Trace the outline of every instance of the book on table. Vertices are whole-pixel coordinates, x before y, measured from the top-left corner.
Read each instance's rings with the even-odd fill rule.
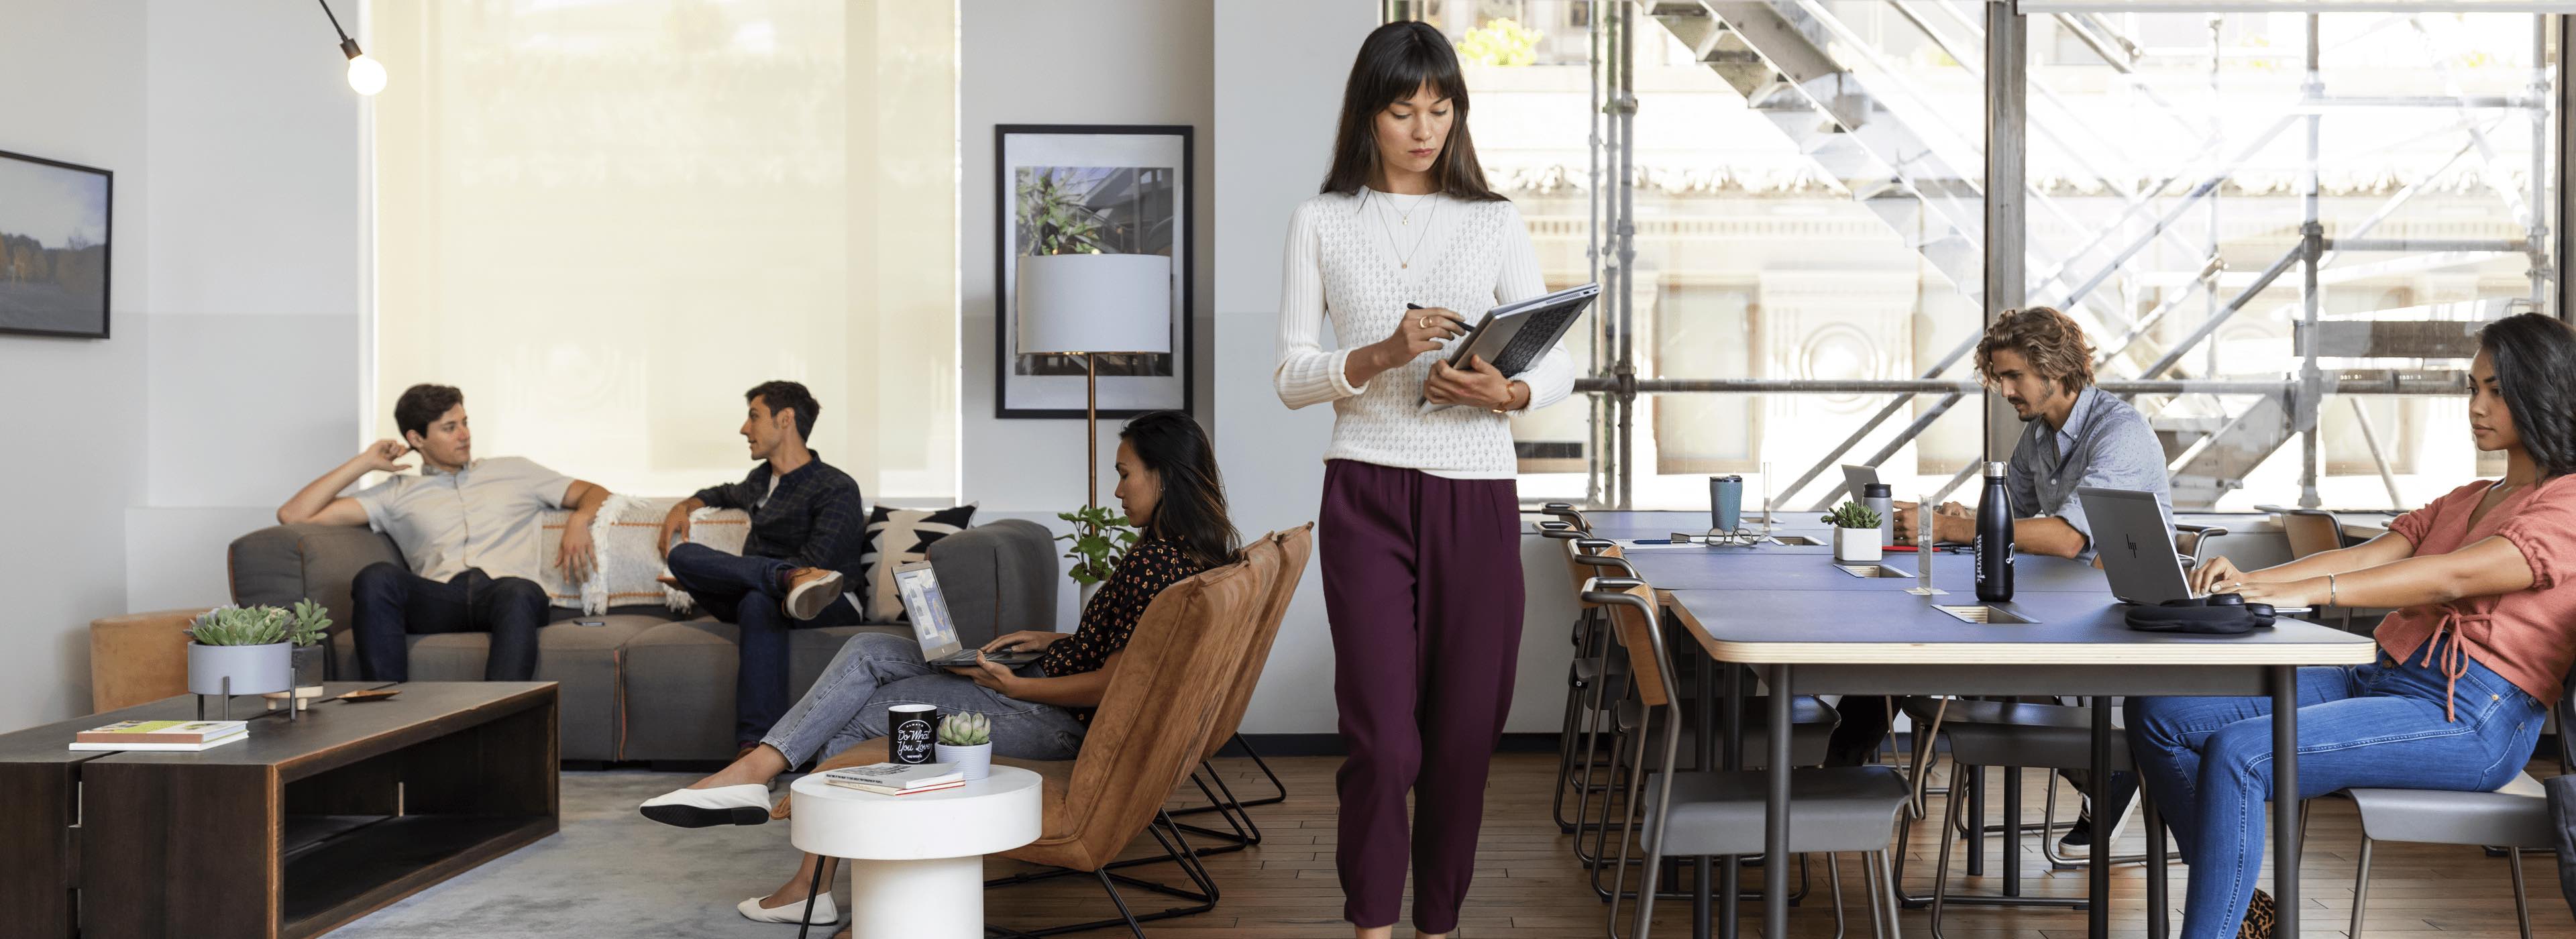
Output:
[[[243,721],[194,721],[163,720],[159,721],[124,721],[77,733],[69,750],[85,752],[138,751],[193,752],[242,741],[248,737],[247,723]]]
[[[825,784],[886,795],[907,795],[958,787],[964,784],[964,774],[953,764],[902,764],[889,762],[865,766],[840,768],[823,772],[822,777]]]

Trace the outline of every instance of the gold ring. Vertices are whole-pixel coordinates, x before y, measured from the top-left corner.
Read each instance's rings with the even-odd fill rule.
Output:
[[[1423,329],[1430,329],[1430,321],[1428,316],[1417,318],[1417,327]]]

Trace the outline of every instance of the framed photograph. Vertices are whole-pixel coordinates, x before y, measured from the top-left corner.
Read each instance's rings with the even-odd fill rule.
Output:
[[[104,339],[109,337],[109,279],[112,172],[31,156],[0,151],[0,333]]]
[[[1086,405],[1085,363],[1081,356],[1021,353],[1016,347],[1019,332],[1016,272],[1019,257],[1064,253],[1153,254],[1169,257],[1174,274],[1168,314],[1172,353],[1097,355],[1099,418],[1125,418],[1156,409],[1188,410],[1192,403],[1192,269],[1193,133],[1189,126],[1057,125],[1000,125],[996,127],[996,417],[1003,419],[1081,419]]]

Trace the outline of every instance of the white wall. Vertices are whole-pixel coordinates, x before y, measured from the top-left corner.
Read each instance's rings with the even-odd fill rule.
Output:
[[[126,608],[147,611],[227,602],[224,548],[235,536],[272,523],[274,508],[301,484],[355,453],[360,429],[366,248],[363,99],[349,89],[330,23],[310,4],[163,1],[149,4],[141,44],[149,63],[144,102],[153,201],[127,241],[150,246],[146,417],[142,425],[147,472],[144,498],[124,514]],[[362,3],[342,0],[333,9],[356,36]]]
[[[141,41],[147,18],[141,5],[83,0],[5,0],[0,12],[0,86],[30,91],[0,96],[0,149],[111,170],[115,176],[111,225],[110,340],[0,337],[0,490],[8,494],[10,525],[0,541],[0,594],[9,604],[0,635],[14,652],[0,656],[0,730],[81,713],[89,698],[86,622],[126,610],[124,510],[140,498],[146,479],[143,471],[149,255],[146,116],[147,52]]]
[[[1196,414],[1208,424],[1217,365],[1213,357],[1215,217],[1210,28],[1213,9],[1235,5],[1204,0],[1090,0],[1078,4],[1039,0],[968,0],[961,7],[960,120],[962,159],[960,206],[961,419],[960,502],[980,502],[978,518],[1025,518],[1064,532],[1054,513],[1081,507],[1085,501],[1084,428],[1081,420],[998,420],[994,415],[995,125],[1018,123],[1188,125],[1194,127],[1193,296]],[[1110,503],[1118,421],[1100,421],[1100,499]],[[1058,602],[1059,626],[1069,627],[1079,613],[1072,580],[1066,578]]]
[[[1287,412],[1273,390],[1277,314],[1285,229],[1295,204],[1312,195],[1328,167],[1330,143],[1343,81],[1360,41],[1378,22],[1379,4],[1370,0],[1328,0],[1297,4],[1216,3],[1214,84],[1218,130],[1216,199],[1225,209],[1218,219],[1216,394],[1216,443],[1238,525],[1250,533],[1312,522],[1320,501],[1323,452],[1329,442],[1333,414],[1328,406]],[[1284,624],[1242,730],[1249,733],[1324,733],[1336,729],[1331,644],[1317,570],[1310,566]]]

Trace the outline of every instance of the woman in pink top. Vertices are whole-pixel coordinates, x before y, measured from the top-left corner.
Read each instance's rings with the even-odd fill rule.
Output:
[[[2508,456],[2503,480],[2473,482],[2391,522],[2389,532],[2365,543],[2246,573],[2220,557],[2194,571],[2194,588],[2284,606],[2321,605],[2395,609],[2375,631],[2380,660],[2370,665],[2299,670],[2298,798],[2310,798],[2352,786],[2487,791],[2510,781],[2528,760],[2576,649],[2576,434],[2576,329],[2539,314],[2522,314],[2487,325],[2471,370],[2470,425],[2476,449]],[[2264,805],[2271,798],[2269,698],[2177,698],[2132,699],[2127,724],[2136,762],[2191,871],[2182,933],[2185,939],[2220,939],[2240,933],[2240,921],[2269,921],[2271,898],[2254,887],[2261,861]]]

